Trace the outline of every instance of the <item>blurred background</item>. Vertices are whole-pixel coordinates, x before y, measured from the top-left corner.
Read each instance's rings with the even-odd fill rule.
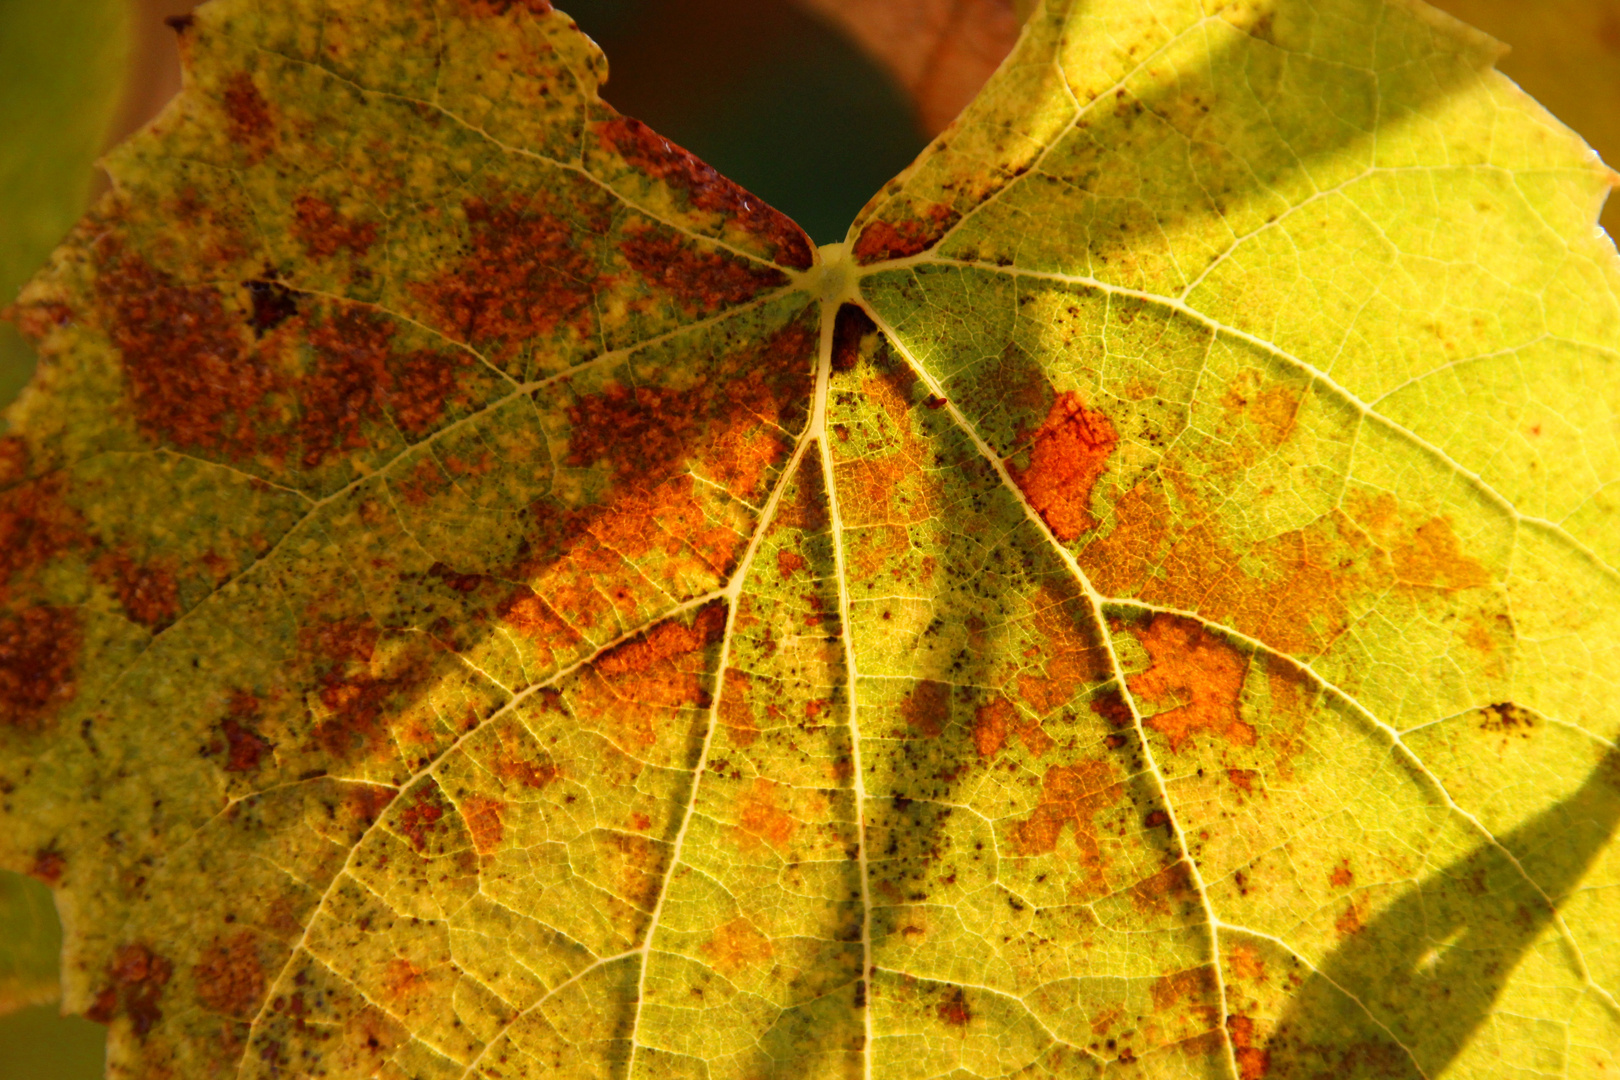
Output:
[[[641,119],[800,222],[817,243],[838,241],[859,207],[961,109],[1010,47],[1028,0],[558,0],[610,57],[611,79],[603,94],[619,110]],[[179,49],[164,19],[190,11],[196,0],[0,0],[0,307],[9,302],[106,182],[94,159],[149,120],[180,87]],[[1609,161],[1620,164],[1620,0],[1439,0],[1439,6],[1513,47],[1498,66],[1585,138]],[[46,887],[0,870],[0,938],[29,945],[0,954],[0,1080],[94,1080],[102,1075],[105,1029],[84,1019],[59,1017],[53,995],[37,988],[60,948],[60,931]],[[12,402],[33,368],[33,355],[9,324],[0,323],[0,407]],[[1604,227],[1620,237],[1620,198],[1604,211]]]

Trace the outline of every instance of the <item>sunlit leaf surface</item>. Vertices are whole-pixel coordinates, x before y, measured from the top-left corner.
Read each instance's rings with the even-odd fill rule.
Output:
[[[1620,392],[1615,250],[1592,225],[1610,177],[1578,140],[1491,69],[1492,44],[1429,8],[1374,0],[1048,4],[962,120],[866,207],[845,243],[815,250],[793,223],[596,97],[604,60],[545,0],[216,2],[186,27],[187,93],[111,162],[117,184],[27,291],[16,317],[48,358],[0,450],[0,701],[5,861],[55,884],[67,932],[67,1003],[111,1025],[111,1069],[128,1076],[636,1077],[1607,1077],[1620,1067],[1617,684],[1620,680]]]

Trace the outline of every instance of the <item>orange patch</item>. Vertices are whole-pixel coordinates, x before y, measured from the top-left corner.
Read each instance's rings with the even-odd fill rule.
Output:
[[[1357,902],[1353,901],[1335,921],[1335,929],[1342,935],[1350,935],[1358,932],[1365,926],[1360,906]]]
[[[249,148],[249,160],[256,161],[263,157],[274,129],[270,107],[248,72],[236,72],[225,83],[224,104],[232,142]]]
[[[1256,950],[1246,945],[1236,945],[1226,954],[1226,965],[1236,978],[1246,981],[1262,981],[1265,977],[1265,966]]]
[[[1154,980],[1149,989],[1155,1011],[1162,1012],[1185,1000],[1199,1005],[1220,995],[1214,967],[1206,965],[1172,973]]]
[[[398,818],[398,829],[419,853],[426,853],[428,834],[438,829],[438,824],[444,817],[446,808],[437,786],[430,782],[418,788],[411,803]]]
[[[250,931],[241,931],[227,939],[216,938],[204,952],[192,971],[198,999],[209,1009],[232,1017],[249,1018],[260,1003],[266,988],[266,981],[255,937]]]
[[[53,847],[48,847],[37,850],[28,874],[46,885],[56,885],[60,880],[67,866],[67,860],[65,855]]]
[[[384,975],[383,992],[385,997],[396,1004],[426,988],[428,982],[425,969],[419,967],[409,960],[401,957],[397,957],[389,961]]]
[[[700,948],[722,974],[733,976],[744,969],[769,963],[774,954],[773,943],[747,919],[739,916],[719,927]]]
[[[1246,794],[1252,794],[1254,781],[1261,775],[1255,770],[1241,769],[1227,769],[1226,773],[1229,780],[1233,785]]]
[[[992,756],[1001,749],[1010,734],[1016,734],[1032,757],[1039,757],[1055,745],[1055,741],[1043,730],[1038,722],[1022,718],[1015,706],[998,694],[992,701],[977,708],[975,712],[973,734],[975,749],[981,757]]]
[[[779,852],[786,849],[801,824],[796,818],[779,807],[777,801],[779,785],[762,778],[753,781],[752,785],[742,793],[738,803],[737,829],[746,845],[762,840]]]
[[[784,580],[791,577],[795,573],[808,565],[807,561],[801,554],[782,549],[777,552],[777,566],[779,574]]]
[[[1255,1026],[1251,1018],[1239,1015],[1232,1015],[1227,1018],[1227,1028],[1238,1069],[1239,1080],[1262,1080],[1270,1071],[1270,1053],[1256,1045]]]
[[[477,851],[482,855],[489,854],[498,848],[503,836],[503,817],[507,804],[499,799],[475,795],[463,798],[460,809]]]
[[[1071,700],[1085,687],[1112,674],[1106,652],[1090,628],[1090,608],[1078,595],[1065,595],[1050,585],[1043,585],[1032,602],[1034,622],[1039,635],[1036,639],[1037,653],[1044,669],[1044,676],[1022,675],[1016,680],[1020,696],[1042,718]]]
[[[1193,620],[1160,614],[1135,632],[1153,663],[1147,671],[1130,678],[1128,684],[1133,694],[1154,705],[1176,705],[1145,720],[1146,725],[1167,737],[1172,752],[1179,752],[1188,739],[1202,732],[1220,736],[1237,746],[1254,746],[1257,737],[1254,727],[1239,718],[1239,699],[1248,659]]]
[[[876,220],[864,226],[852,250],[858,263],[864,265],[883,260],[908,257],[929,249],[940,240],[960,216],[954,209],[942,203],[930,203],[921,217],[898,218],[894,221]]]
[[[652,746],[657,740],[656,722],[669,712],[690,707],[707,708],[711,702],[707,682],[708,648],[719,641],[725,628],[726,608],[724,601],[715,601],[701,608],[689,625],[679,619],[668,620],[603,654],[591,668],[601,690],[593,692],[589,681],[582,681],[576,693],[582,704],[637,746]],[[637,709],[625,709],[626,700],[637,703]]]
[[[1178,904],[1183,907],[1197,897],[1188,863],[1182,859],[1130,887],[1129,892],[1133,905],[1138,911],[1163,915],[1175,915]]]
[[[1021,855],[1035,855],[1053,852],[1064,827],[1072,825],[1074,844],[1082,866],[1101,879],[1106,862],[1100,843],[1102,833],[1095,824],[1096,815],[1117,803],[1124,789],[1113,778],[1116,770],[1108,762],[1081,762],[1076,764],[1052,766],[1044,773],[1040,798],[1030,817],[1012,827],[1013,848]]]
[[[1353,874],[1348,865],[1348,858],[1334,868],[1329,877],[1330,884],[1335,887],[1345,887],[1351,885],[1354,879]]]
[[[220,730],[226,742],[226,762],[224,769],[228,772],[251,772],[257,769],[262,759],[273,750],[273,745],[256,731],[262,705],[257,697],[245,691],[233,691],[226,718],[221,722]]]
[[[1088,509],[1092,492],[1119,440],[1112,424],[1102,413],[1086,408],[1079,395],[1071,391],[1060,395],[1052,405],[1044,422],[1029,438],[1030,465],[1023,469],[1008,463],[1009,472],[1028,500],[1060,541],[1070,542],[1097,526]]]
[[[950,685],[933,680],[920,680],[901,702],[900,707],[901,716],[911,728],[928,738],[938,737],[943,731],[949,715]]]
[[[733,744],[739,747],[746,747],[752,744],[759,734],[759,728],[753,711],[747,699],[752,683],[746,674],[733,668],[727,668],[718,714],[720,722],[727,730]]]

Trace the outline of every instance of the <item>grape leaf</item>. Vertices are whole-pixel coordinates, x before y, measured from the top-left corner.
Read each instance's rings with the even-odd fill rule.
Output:
[[[25,293],[14,314],[46,358],[3,446],[0,858],[53,880],[65,923],[67,1004],[111,1024],[110,1070],[131,1076],[1229,1076],[1602,1076],[1620,1066],[1616,730],[1620,315],[1614,247],[1592,224],[1611,175],[1575,137],[1494,71],[1491,41],[1406,0],[1045,4],[964,117],[864,209],[845,243],[814,251],[794,224],[597,97],[602,56],[544,0],[214,2],[183,30],[189,68],[183,97],[110,161],[117,184]]]

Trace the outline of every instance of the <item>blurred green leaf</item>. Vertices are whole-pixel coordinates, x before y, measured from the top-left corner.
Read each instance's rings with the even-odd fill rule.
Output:
[[[6,133],[0,144],[0,306],[10,302],[86,207],[94,177],[92,169],[117,104],[129,39],[129,11],[123,0],[70,0],[64,3],[43,3],[38,0],[0,0],[0,132]],[[0,324],[0,405],[12,401],[33,369],[34,355],[9,324]]]

